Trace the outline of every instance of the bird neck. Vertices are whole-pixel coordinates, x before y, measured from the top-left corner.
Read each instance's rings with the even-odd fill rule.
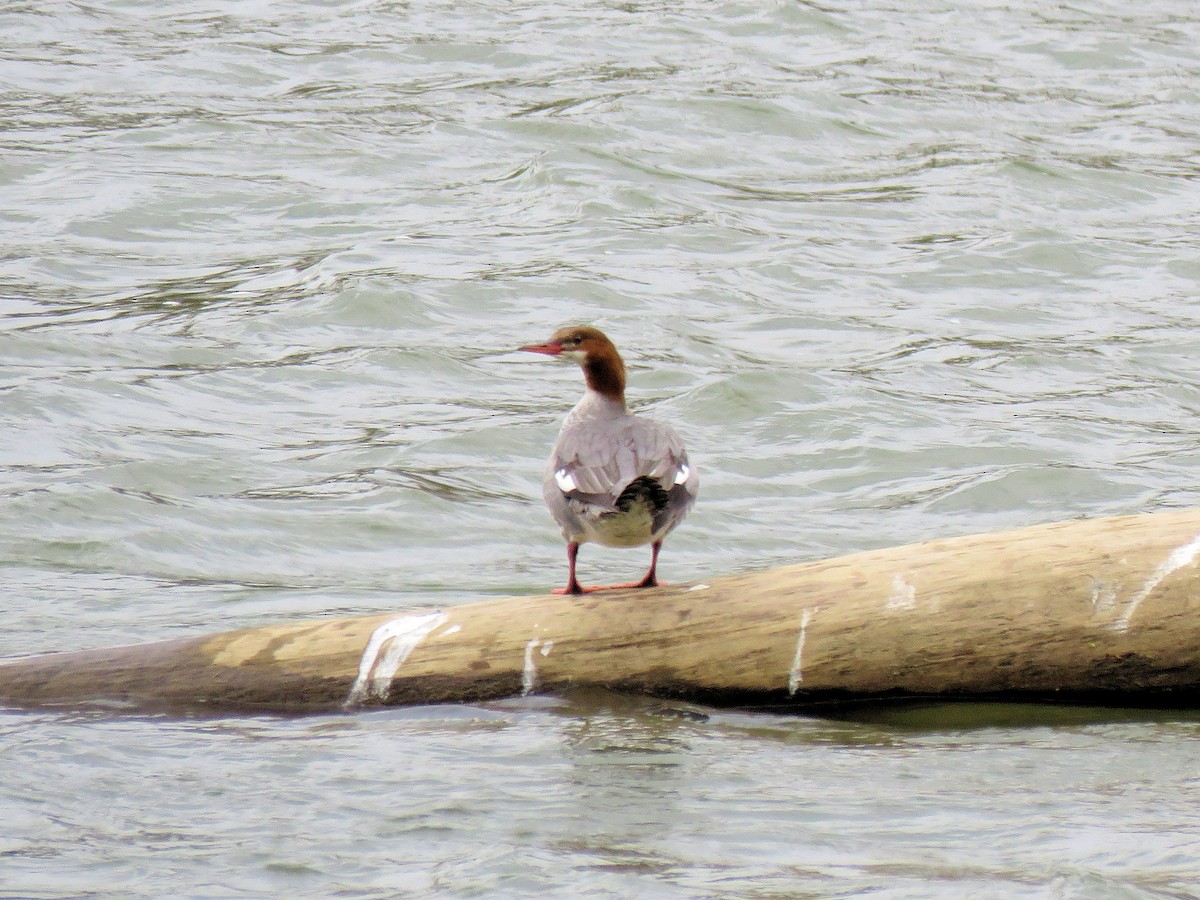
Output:
[[[583,396],[571,411],[564,423],[564,428],[585,423],[618,419],[629,415],[623,399],[613,399],[589,388],[585,391]]]
[[[588,389],[614,402],[624,405],[626,380],[624,364],[614,347],[610,353],[589,354],[582,365]]]

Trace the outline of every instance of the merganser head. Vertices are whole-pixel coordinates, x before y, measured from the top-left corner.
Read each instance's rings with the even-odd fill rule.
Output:
[[[545,354],[576,362],[583,368],[589,388],[608,397],[624,401],[625,367],[616,347],[604,333],[592,326],[569,326],[557,330],[546,343],[523,346],[520,350]]]

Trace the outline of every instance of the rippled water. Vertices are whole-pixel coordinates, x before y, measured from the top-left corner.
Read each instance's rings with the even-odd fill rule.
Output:
[[[580,391],[578,373],[511,351],[569,321],[597,322],[627,351],[633,402],[679,427],[704,474],[701,502],[664,551],[662,575],[679,581],[932,537],[1054,520],[1195,505],[1200,194],[1200,17],[1193,4],[718,3],[111,2],[8,3],[0,11],[0,474],[1,655],[158,639],[281,620],[448,604],[544,589],[565,577],[562,544],[539,503],[539,469],[560,417]],[[19,713],[0,717],[0,896],[341,893],[353,896],[566,894],[598,896],[1183,897],[1200,891],[1200,721],[1194,715],[941,707],[830,719],[727,713],[600,694],[560,699],[298,719],[164,720]],[[638,575],[643,555],[585,548],[586,580]]]

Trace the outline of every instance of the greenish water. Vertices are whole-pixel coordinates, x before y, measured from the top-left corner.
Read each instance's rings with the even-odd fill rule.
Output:
[[[1195,506],[1200,190],[1200,13],[1178,0],[1137,5],[692,3],[118,3],[8,3],[0,13],[0,573],[4,588],[0,656],[158,639],[316,616],[450,605],[555,586],[566,574],[561,541],[540,504],[540,468],[561,416],[580,392],[578,373],[511,350],[569,322],[593,321],[615,337],[631,367],[631,401],[680,430],[704,476],[700,503],[664,548],[661,575],[679,582],[922,539],[1054,520]],[[1200,737],[1192,714],[932,707],[824,719],[724,712],[590,693],[496,704],[297,719],[178,720],[16,712],[0,716],[0,896],[193,895],[800,897],[1190,897],[1200,892]],[[584,580],[627,580],[644,570],[643,554],[585,548]]]

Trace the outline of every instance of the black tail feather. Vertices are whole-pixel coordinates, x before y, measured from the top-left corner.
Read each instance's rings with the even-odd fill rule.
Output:
[[[652,514],[656,515],[666,508],[669,502],[669,496],[667,492],[657,480],[648,476],[642,476],[635,479],[626,486],[616,501],[616,508],[622,512],[626,512],[637,502],[643,502],[652,510]]]

